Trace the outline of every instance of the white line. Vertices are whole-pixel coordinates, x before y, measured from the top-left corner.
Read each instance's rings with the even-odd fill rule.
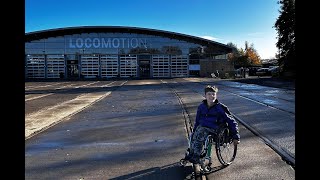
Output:
[[[29,98],[28,97],[29,96],[31,95],[27,95],[26,94],[27,98],[25,98],[25,101],[28,101],[40,98],[51,95],[54,93],[48,93],[50,94],[46,94],[33,97]]]
[[[56,90],[65,89],[72,86],[73,85],[77,85],[75,84],[70,84],[68,85],[56,88],[54,89]]]
[[[31,95],[26,95],[25,101],[28,101],[44,97],[54,94],[55,93],[51,93],[47,94],[36,96],[29,98],[27,98]],[[80,86],[75,87],[73,88],[78,88],[83,87],[94,84],[99,82],[100,81],[92,83],[91,83]],[[64,87],[68,87],[66,86],[65,86],[60,89],[63,89]],[[44,87],[46,86],[41,86]]]
[[[50,107],[28,115],[25,118],[25,139],[29,138],[30,137],[36,133],[40,132],[56,124],[61,121],[67,117],[69,117],[81,111],[96,102],[111,94],[111,90],[109,92],[101,94],[102,93],[90,93],[82,95],[79,96],[74,99],[67,101],[64,102],[58,105]]]
[[[112,84],[116,82],[117,81],[114,81],[105,85],[101,86],[102,88],[107,87]]]
[[[97,82],[91,82],[93,83],[86,84],[79,86],[73,87],[75,88],[86,87],[86,86],[98,83],[100,81],[95,81]]]
[[[129,81],[127,81],[123,82],[120,86],[123,86],[124,84],[128,82]]]
[[[41,88],[45,87],[49,87],[54,85],[63,84],[61,83],[53,83],[55,84],[50,84],[42,86],[33,86],[25,87],[25,90],[29,90]]]

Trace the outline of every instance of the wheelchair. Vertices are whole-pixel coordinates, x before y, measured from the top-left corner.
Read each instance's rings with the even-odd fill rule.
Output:
[[[230,165],[235,159],[237,152],[237,144],[233,144],[233,139],[227,125],[223,124],[217,129],[216,133],[212,133],[207,136],[205,141],[204,144],[203,149],[200,155],[200,165],[202,173],[210,173],[212,170],[212,166],[211,168],[212,162],[211,158],[212,156],[212,151],[214,147],[215,149],[215,153],[221,165],[225,167]],[[190,144],[192,136],[190,136],[188,140],[188,148],[185,155],[187,156],[190,152]],[[189,162],[185,159],[181,159],[180,162],[181,165],[184,166]]]

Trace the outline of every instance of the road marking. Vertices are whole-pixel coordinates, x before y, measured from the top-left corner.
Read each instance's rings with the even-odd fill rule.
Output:
[[[40,98],[51,95],[54,93],[50,93],[48,94],[40,95],[32,97],[29,98],[30,95],[26,95],[25,101],[28,101]]]
[[[114,81],[105,85],[101,86],[103,88],[108,87],[112,84],[116,82],[117,81]]]
[[[30,90],[37,89],[45,87],[48,87],[60,84],[63,84],[61,83],[53,83],[55,84],[51,84],[40,86],[34,85],[36,86],[31,86],[25,87],[26,92],[28,90]]]
[[[73,115],[79,112],[100,100],[111,94],[111,91],[110,91],[106,93],[89,93],[81,95],[71,100],[62,103],[39,111],[28,115],[25,118],[25,139],[29,138],[33,135],[44,130],[49,128],[58,123],[64,119]]]
[[[70,84],[68,85],[56,88],[54,89],[57,90],[65,89],[74,85],[77,85],[75,84]]]
[[[33,95],[25,95],[25,102],[28,101],[37,99],[48,96],[53,94],[55,93],[49,93],[47,94],[35,96]],[[78,88],[82,87],[86,87],[86,86],[98,83],[100,81],[96,81],[98,82],[95,82],[79,86],[73,87],[77,89]],[[63,89],[69,86],[63,86],[65,87],[57,88],[58,89]],[[47,87],[45,86],[40,86],[43,87]],[[29,97],[32,96],[34,97]]]
[[[91,82],[93,83],[86,84],[79,86],[73,87],[76,88],[85,87],[90,85],[95,84],[101,81],[97,81],[95,82]]]

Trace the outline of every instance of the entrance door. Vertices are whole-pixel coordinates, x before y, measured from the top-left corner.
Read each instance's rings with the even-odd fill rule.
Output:
[[[139,58],[139,73],[140,77],[145,78],[150,78],[150,55],[140,55]]]
[[[67,64],[67,74],[68,78],[79,78],[79,73],[78,64],[78,60],[70,60],[72,61],[68,61]]]

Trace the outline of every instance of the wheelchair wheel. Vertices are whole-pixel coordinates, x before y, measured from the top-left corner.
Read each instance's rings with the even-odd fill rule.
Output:
[[[229,130],[227,127],[223,127],[219,132],[216,138],[216,154],[220,163],[225,166],[227,166],[231,164],[234,160],[236,156],[237,150],[237,145],[234,144],[232,139],[229,134]]]

